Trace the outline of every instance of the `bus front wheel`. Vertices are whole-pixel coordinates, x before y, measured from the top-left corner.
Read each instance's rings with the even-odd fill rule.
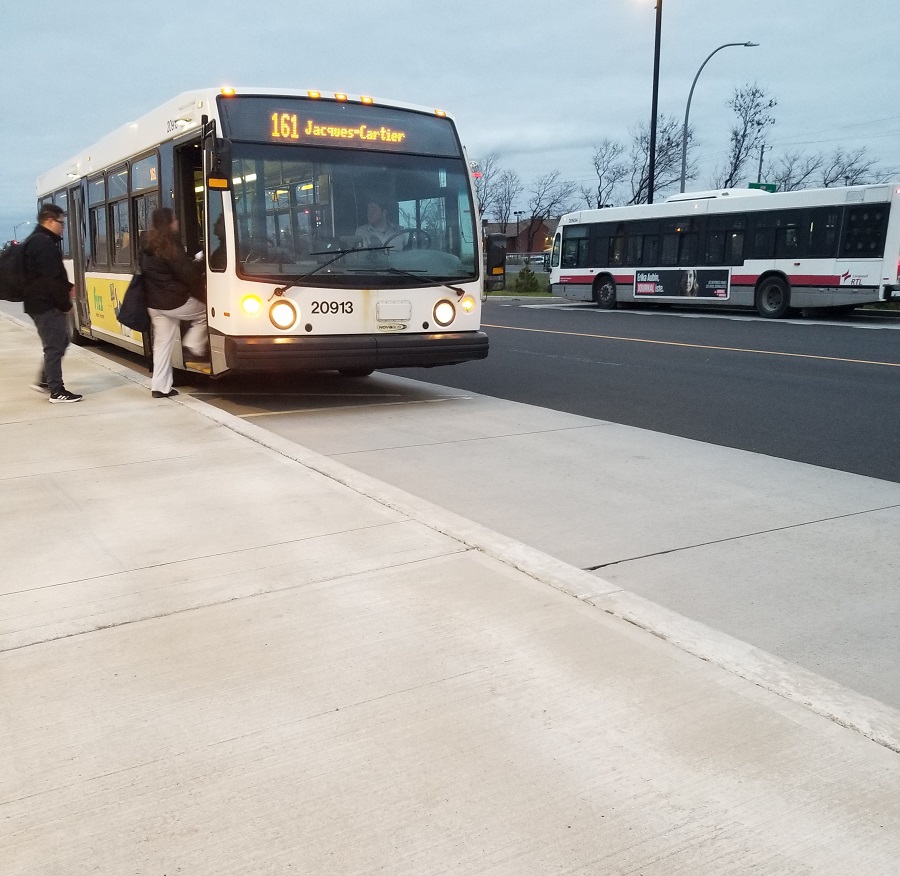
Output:
[[[790,293],[787,283],[779,277],[771,276],[763,280],[756,290],[755,307],[762,317],[775,319],[783,317],[788,311],[790,307]]]
[[[612,277],[607,275],[600,278],[595,282],[593,294],[594,302],[602,309],[615,309],[617,305],[616,287]]]

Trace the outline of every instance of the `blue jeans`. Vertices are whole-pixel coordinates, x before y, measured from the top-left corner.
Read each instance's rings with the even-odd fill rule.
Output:
[[[43,346],[44,357],[40,382],[46,382],[52,395],[64,389],[61,363],[69,342],[68,328],[67,321],[69,316],[55,308],[45,312],[31,315]]]

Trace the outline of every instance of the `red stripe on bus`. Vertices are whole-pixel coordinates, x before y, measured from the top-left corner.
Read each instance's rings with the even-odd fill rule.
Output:
[[[562,284],[566,283],[571,284],[582,284],[589,285],[593,283],[595,276],[571,275],[560,275],[559,282]],[[612,277],[617,284],[631,284],[635,281],[633,275],[620,275]]]
[[[788,279],[793,286],[828,287],[841,287],[841,275],[787,275]],[[580,284],[591,285],[595,276],[573,275],[561,275],[558,281],[562,284]],[[753,286],[758,281],[759,275],[746,275],[732,274],[730,283],[734,285]],[[620,285],[634,284],[634,275],[614,275],[613,280]]]
[[[840,275],[792,275],[788,274],[787,277],[792,286],[837,287],[841,285],[841,279]],[[732,274],[731,281],[732,285],[755,285],[760,275],[744,275]]]

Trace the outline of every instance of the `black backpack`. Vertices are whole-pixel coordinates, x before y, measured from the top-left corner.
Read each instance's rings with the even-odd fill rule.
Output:
[[[26,287],[25,262],[25,243],[10,242],[0,253],[0,299],[15,302],[24,302]]]

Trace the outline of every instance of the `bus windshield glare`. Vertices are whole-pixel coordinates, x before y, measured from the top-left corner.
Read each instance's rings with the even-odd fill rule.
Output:
[[[378,152],[234,143],[233,191],[239,275],[249,278],[297,277],[315,272],[308,283],[335,287],[415,285],[418,275],[424,287],[434,278],[443,283],[476,279],[476,228],[464,162],[460,159],[439,158]],[[374,205],[384,216],[375,223],[386,226],[379,234],[367,233]]]

